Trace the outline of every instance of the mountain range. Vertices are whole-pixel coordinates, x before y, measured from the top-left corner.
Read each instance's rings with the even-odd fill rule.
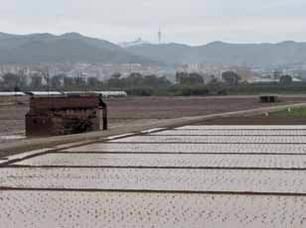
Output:
[[[138,56],[114,44],[104,40],[83,36],[77,33],[68,33],[58,36],[46,33],[42,34],[18,35],[7,34],[5,33],[0,33],[0,64],[27,64],[50,63],[93,63],[116,64],[129,63],[152,64],[160,64],[160,63],[146,58],[142,56]]]
[[[173,66],[177,64],[195,64],[199,63],[210,64],[238,65],[242,66],[263,67],[272,67],[292,65],[298,65],[306,63],[306,42],[299,42],[289,41],[273,44],[269,43],[253,44],[235,44],[220,42],[215,42],[200,46],[192,46],[174,43],[164,44],[152,44],[145,42],[137,42],[127,46],[127,44],[120,46],[105,40],[87,37],[77,33],[68,33],[58,36],[46,33],[41,34],[19,35],[0,33],[0,64],[27,64],[50,63],[94,63],[113,64],[134,63],[169,66]]]
[[[272,44],[268,43],[256,44],[233,44],[221,42],[215,42],[201,46],[191,46],[180,44],[163,44],[159,45],[145,44],[137,46],[128,47],[127,50],[134,54],[152,59],[157,61],[161,61],[167,64],[198,64],[202,63],[207,64],[216,64],[259,67],[273,67],[293,65],[298,65],[306,63],[306,43],[300,42],[287,41],[280,43]]]

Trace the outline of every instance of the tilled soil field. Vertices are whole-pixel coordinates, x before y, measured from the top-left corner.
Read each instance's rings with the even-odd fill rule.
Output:
[[[169,119],[187,116],[194,116],[221,113],[269,106],[272,104],[265,104],[259,103],[257,97],[247,96],[241,96],[233,97],[229,96],[227,97],[133,97],[110,99],[106,101],[109,108],[109,123],[110,128],[121,127],[128,123],[146,123],[158,119]],[[20,138],[24,137],[24,117],[28,110],[28,98],[22,97],[18,97],[13,99],[2,101],[0,99],[0,143],[17,140]],[[282,97],[280,104],[297,103],[306,101],[306,97],[291,97]],[[16,105],[12,105],[12,102],[16,102]],[[219,120],[212,123],[216,124]]]
[[[187,116],[192,116],[213,114],[250,109],[254,108],[271,106],[271,104],[264,104],[259,102],[256,96],[230,96],[226,97],[133,97],[121,99],[108,100],[109,108],[109,114],[112,122],[116,122],[124,120],[151,119],[164,119],[177,118]],[[306,97],[282,97],[280,102],[275,105],[293,103],[306,102]]]
[[[0,101],[0,143],[3,142],[17,140],[24,137],[25,132],[25,115],[28,111],[28,98],[20,97],[12,99],[14,98],[8,99],[10,98],[1,98]]]

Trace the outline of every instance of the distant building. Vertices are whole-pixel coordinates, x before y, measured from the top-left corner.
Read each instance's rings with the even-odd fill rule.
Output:
[[[103,122],[103,126],[107,128],[106,107],[104,103],[100,100],[98,96],[88,95],[86,96],[59,96],[51,97],[47,96],[32,97],[30,101],[30,110],[26,115],[26,135],[32,137],[54,136],[71,134],[102,130],[102,120]],[[104,109],[104,119],[102,116],[102,109]]]

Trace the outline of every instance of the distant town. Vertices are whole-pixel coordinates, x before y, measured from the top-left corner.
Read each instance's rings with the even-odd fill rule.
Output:
[[[78,63],[74,64],[33,64],[29,65],[9,64],[0,65],[0,81],[7,74],[12,74],[20,76],[23,76],[27,84],[30,83],[32,76],[38,76],[42,77],[42,83],[47,83],[46,76],[51,77],[62,75],[72,78],[80,77],[87,81],[89,78],[95,78],[101,81],[109,80],[114,75],[119,74],[123,77],[127,77],[132,74],[135,73],[143,75],[154,75],[158,77],[166,77],[171,82],[175,83],[177,73],[195,73],[201,75],[205,83],[209,83],[211,80],[216,79],[222,81],[222,73],[229,71],[233,71],[239,75],[242,82],[253,83],[259,83],[278,82],[281,75],[291,75],[293,82],[301,82],[306,80],[306,64],[277,69],[254,68],[246,67],[216,64],[182,64],[171,67],[166,67],[154,65],[132,64],[99,64]]]
[[[232,44],[220,42],[215,42],[200,46],[190,46],[182,44],[168,43],[163,43],[159,32],[159,43],[153,44],[140,40],[116,44],[103,40],[84,36],[77,33],[68,33],[58,36],[49,34],[12,35],[0,32],[0,91],[45,91],[49,90],[60,91],[83,90],[125,90],[130,95],[223,95],[230,94],[272,92],[301,92],[306,90],[306,62],[305,57],[306,43],[290,41],[274,44]]]

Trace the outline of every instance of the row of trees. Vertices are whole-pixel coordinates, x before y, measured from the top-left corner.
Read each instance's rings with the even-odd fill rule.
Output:
[[[205,84],[205,81],[202,75],[197,73],[188,73],[182,72],[176,74],[176,80],[178,84],[185,85],[194,85]],[[227,85],[233,86],[234,85],[238,85],[241,81],[241,76],[236,73],[232,71],[225,71],[227,72],[222,73],[222,81]],[[211,83],[211,81],[215,81],[217,80],[214,75],[211,75],[208,81],[208,83]]]
[[[158,77],[154,75],[143,76],[143,75],[137,73],[133,73],[127,77],[123,77],[119,74],[115,74],[108,80],[102,81],[95,77],[90,77],[85,79],[84,77],[69,77],[62,74],[51,77],[39,75],[35,75],[28,77],[23,76],[14,74],[6,74],[2,77],[2,81],[0,84],[0,91],[32,91],[30,90],[43,91],[51,90],[60,91],[73,91],[106,90],[126,90],[131,92],[131,94],[137,93],[137,91],[142,91],[143,95],[146,95],[146,90],[149,91],[165,89],[172,85],[172,83],[164,77]],[[150,95],[151,93],[147,94]]]
[[[84,88],[88,83],[92,83],[90,79],[87,83],[83,78],[75,77],[77,78],[70,78],[64,75],[57,75],[52,77],[39,75],[33,75],[29,77],[9,73],[2,76],[2,81],[0,89],[3,91],[11,91],[15,90],[21,91],[34,90],[38,91],[55,90],[64,90]]]
[[[50,77],[47,75],[34,75],[29,77],[13,74],[7,74],[2,77],[2,82],[0,85],[0,91],[29,91],[33,90],[44,91],[50,90],[61,91],[78,91],[101,90],[125,90],[131,95],[140,95],[144,96],[155,95],[180,95],[184,96],[191,95],[222,95],[226,94],[230,91],[234,91],[238,94],[240,90],[244,91],[248,88],[268,88],[262,85],[256,86],[242,84],[240,75],[232,71],[227,71],[222,74],[222,80],[219,80],[213,76],[210,76],[209,80],[205,81],[202,75],[195,73],[176,73],[176,83],[174,84],[169,81],[166,77],[158,77],[155,75],[144,76],[138,73],[131,73],[128,77],[124,77],[120,74],[115,74],[111,76],[111,78],[105,81],[101,81],[95,77],[84,78],[82,77],[69,77],[63,74],[57,75]],[[292,77],[288,75],[283,75],[279,77],[279,83],[276,85],[269,85],[278,90],[281,87],[287,87],[292,84]]]
[[[113,74],[110,79],[102,82],[97,77],[90,77],[86,79],[82,77],[67,77],[66,75],[62,74],[49,77],[49,75],[34,75],[27,77],[26,76],[9,73],[2,76],[1,90],[12,90],[17,87],[23,90],[43,90],[47,89],[60,90],[91,89],[111,88],[116,89],[128,89],[140,87],[149,88],[160,88],[158,89],[169,87],[172,83],[165,77],[158,77],[155,75],[150,75],[144,76],[138,73],[131,73],[128,77],[124,77],[120,74]],[[201,85],[205,83],[203,76],[196,73],[176,73],[176,83],[182,85]],[[238,84],[240,80],[240,76],[233,72],[225,72],[222,76],[222,78],[227,85],[234,85]],[[210,80],[216,80],[213,75]]]
[[[213,75],[209,76],[207,81],[205,81],[202,75],[195,73],[190,73],[182,72],[176,74],[176,80],[177,84],[173,86],[170,90],[171,95],[186,96],[195,96],[216,95],[221,95],[221,94],[225,95],[226,93],[225,87],[225,83],[224,83],[220,81],[214,76]]]

